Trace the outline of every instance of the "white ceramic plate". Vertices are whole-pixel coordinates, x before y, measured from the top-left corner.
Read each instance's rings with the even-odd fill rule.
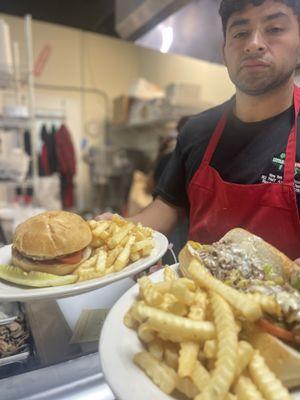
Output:
[[[135,285],[122,296],[113,307],[106,318],[105,322],[102,329],[99,345],[99,353],[104,375],[108,384],[118,400],[170,400],[175,398],[163,393],[132,361],[134,355],[144,349],[136,334],[133,330],[127,328],[123,323],[123,318],[126,312],[130,307],[138,294],[138,285]],[[152,281],[160,281],[163,277],[163,272],[161,270],[151,275]],[[292,393],[294,400],[300,400],[300,391]],[[177,270],[178,263],[172,267]]]
[[[134,275],[155,264],[165,253],[168,247],[168,240],[164,235],[158,232],[154,232],[154,238],[155,246],[150,256],[146,257],[131,264],[119,272],[108,275],[100,278],[62,286],[42,288],[34,288],[15,285],[0,279],[0,301],[23,301],[23,302],[42,299],[54,299],[72,296],[100,288],[118,280]],[[0,249],[0,264],[9,264],[11,261],[11,246],[6,246],[1,248]]]

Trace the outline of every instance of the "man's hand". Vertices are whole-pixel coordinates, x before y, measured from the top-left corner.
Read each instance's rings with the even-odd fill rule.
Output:
[[[295,260],[296,263],[300,265],[300,258],[299,258]]]
[[[94,219],[98,221],[101,220],[111,220],[113,216],[113,213],[107,212],[102,214],[101,214],[95,217]]]

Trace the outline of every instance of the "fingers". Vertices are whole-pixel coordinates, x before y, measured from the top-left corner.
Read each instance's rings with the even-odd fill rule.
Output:
[[[102,214],[101,214],[95,217],[94,219],[98,221],[101,220],[111,220],[113,216],[113,213],[107,212]]]

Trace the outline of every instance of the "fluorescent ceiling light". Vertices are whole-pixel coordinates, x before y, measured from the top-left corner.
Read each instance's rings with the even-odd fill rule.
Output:
[[[173,28],[169,26],[165,26],[161,28],[162,41],[160,51],[163,53],[167,53],[169,50],[173,42]]]

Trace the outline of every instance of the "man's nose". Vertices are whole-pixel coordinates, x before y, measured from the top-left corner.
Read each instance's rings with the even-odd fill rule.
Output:
[[[262,34],[258,31],[254,31],[249,37],[245,47],[245,53],[249,54],[258,53],[263,53],[266,49],[266,45]]]

